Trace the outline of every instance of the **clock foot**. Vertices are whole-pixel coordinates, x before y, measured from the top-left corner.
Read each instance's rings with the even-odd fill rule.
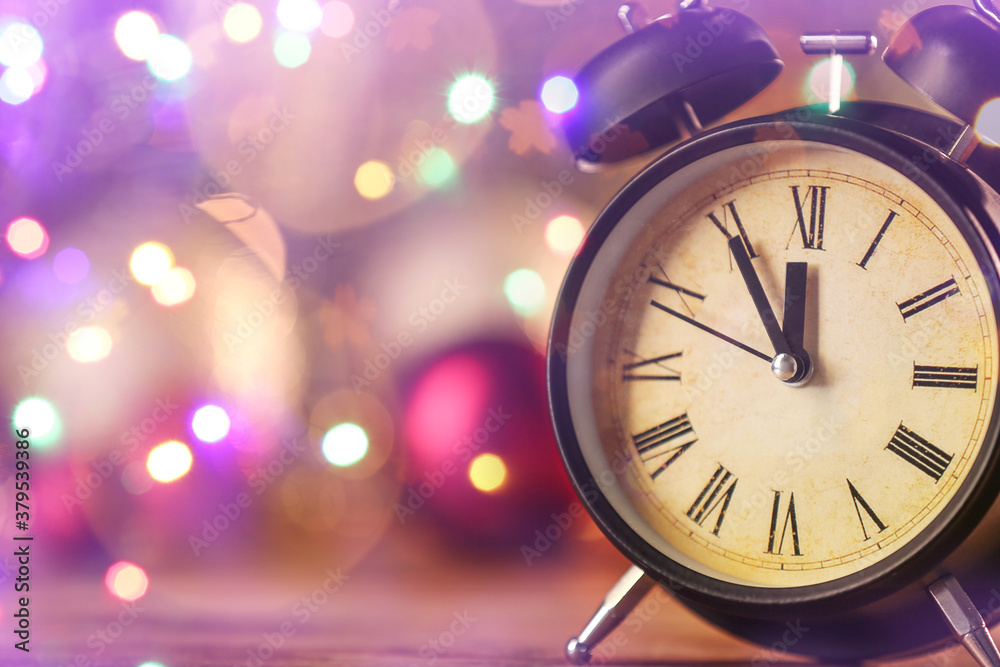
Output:
[[[591,650],[613,631],[619,624],[641,601],[656,583],[639,568],[633,564],[607,594],[601,606],[579,636],[570,640],[566,648],[566,657],[572,664],[585,665],[591,659]]]
[[[986,626],[982,616],[954,576],[948,575],[936,581],[928,587],[928,591],[938,606],[952,630],[955,637],[983,667],[1000,667],[1000,654]]]

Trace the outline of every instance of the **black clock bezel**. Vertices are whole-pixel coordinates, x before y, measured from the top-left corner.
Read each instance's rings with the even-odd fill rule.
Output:
[[[568,360],[553,351],[566,348],[576,301],[596,255],[618,221],[651,189],[689,164],[725,149],[753,143],[759,130],[771,130],[767,136],[776,141],[813,141],[846,148],[876,159],[908,177],[933,198],[953,220],[969,244],[985,277],[996,312],[1000,312],[1000,276],[987,244],[998,248],[998,232],[987,212],[979,185],[961,168],[920,142],[877,126],[805,107],[781,114],[742,121],[710,131],[667,152],[630,181],[600,213],[568,271],[556,303],[548,349],[547,369],[550,407],[561,455],[575,489],[596,523],[617,548],[672,592],[698,605],[736,615],[786,619],[791,614],[824,616],[857,608],[878,601],[927,574],[973,532],[1000,492],[1000,448],[997,443],[1000,402],[996,400],[982,451],[968,477],[940,515],[928,527],[898,551],[866,569],[831,582],[788,588],[757,587],[725,582],[694,571],[666,557],[639,536],[612,507],[583,458],[570,412],[566,375]],[[776,127],[791,127],[782,139],[773,131]],[[923,113],[905,109],[907,116]]]

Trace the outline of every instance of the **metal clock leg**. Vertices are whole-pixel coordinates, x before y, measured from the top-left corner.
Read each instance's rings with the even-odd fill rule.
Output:
[[[566,648],[566,658],[575,665],[585,665],[591,659],[591,649],[608,636],[657,583],[634,564],[625,573],[607,594],[601,606],[579,636],[570,640]]]
[[[928,591],[941,610],[955,637],[983,667],[1000,667],[1000,654],[986,626],[982,616],[954,576],[948,575],[934,582],[928,587]]]

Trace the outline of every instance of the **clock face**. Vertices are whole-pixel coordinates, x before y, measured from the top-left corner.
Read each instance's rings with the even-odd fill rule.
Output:
[[[550,352],[564,371],[569,419],[556,421],[563,447],[586,471],[582,492],[608,500],[604,526],[625,525],[630,536],[685,569],[728,584],[774,589],[829,584],[889,568],[927,544],[960,510],[993,448],[998,324],[989,285],[998,283],[994,266],[973,224],[933,186],[919,184],[870,152],[797,137],[787,129],[783,135],[758,129],[752,140],[709,152],[661,178],[639,177],[638,194],[619,198],[599,220],[563,291],[575,298],[567,326],[556,332]]]

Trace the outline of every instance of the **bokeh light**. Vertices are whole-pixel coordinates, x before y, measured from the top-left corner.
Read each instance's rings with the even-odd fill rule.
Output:
[[[289,32],[279,34],[274,41],[274,55],[279,64],[290,69],[296,68],[306,63],[311,55],[311,44],[307,36],[297,33]]]
[[[155,19],[146,12],[138,11],[130,11],[120,17],[115,25],[114,34],[115,40],[123,54],[128,58],[138,61],[145,61],[150,57],[160,37],[160,32]]]
[[[260,34],[263,23],[262,16],[256,7],[248,3],[240,2],[230,7],[226,12],[223,19],[223,29],[228,39],[239,44],[250,42]]]
[[[231,421],[226,411],[222,407],[210,404],[199,408],[192,417],[191,428],[197,438],[205,443],[215,443],[226,437],[230,431]]]
[[[578,90],[571,78],[563,76],[554,76],[544,83],[540,94],[540,98],[544,106],[551,112],[559,114],[565,113],[574,107],[578,100]]]
[[[22,217],[11,222],[7,229],[6,236],[7,244],[14,253],[25,259],[34,259],[44,254],[49,244],[49,237],[44,227],[36,220],[26,217]]]
[[[855,79],[854,73],[849,63],[845,62],[842,57],[822,59],[811,68],[808,78],[808,85],[813,96],[823,102],[832,102],[838,106],[840,100],[847,98],[853,90]],[[840,75],[839,80],[832,77],[839,69]],[[836,99],[831,100],[831,91]]]
[[[155,285],[165,279],[173,266],[173,256],[169,249],[162,244],[154,242],[147,242],[136,248],[131,257],[130,269],[138,282],[150,286]]]
[[[31,98],[36,91],[35,82],[27,68],[7,68],[0,77],[0,100],[8,104],[15,105],[21,104]]]
[[[75,284],[85,279],[89,272],[90,268],[89,260],[84,252],[76,248],[68,247],[57,253],[53,261],[53,270],[58,279],[63,282],[69,284]]]
[[[170,82],[179,80],[188,74],[191,68],[193,60],[191,50],[183,41],[172,35],[163,34],[157,38],[147,60],[147,64],[150,71],[155,77],[163,81]]]
[[[437,147],[433,147],[425,153],[422,160],[417,166],[417,176],[420,181],[432,187],[440,187],[449,182],[455,173],[455,164],[450,154],[444,149]]]
[[[562,255],[571,255],[576,252],[585,235],[584,227],[579,219],[570,215],[561,215],[552,219],[548,224],[545,231],[546,243],[553,252]]]
[[[538,312],[544,302],[545,296],[545,287],[544,282],[539,274],[529,269],[519,269],[508,275],[504,283],[504,293],[514,311],[521,315],[527,316]]]
[[[333,0],[323,5],[322,9],[323,13],[323,17],[321,25],[321,31],[329,37],[338,38],[345,36],[353,29],[355,22],[355,16],[350,6],[346,3],[339,0]]]
[[[13,415],[13,421],[16,428],[21,429],[26,428],[30,431],[29,438],[33,445],[40,440],[45,440],[56,433],[59,427],[59,418],[51,403],[41,397],[31,397],[18,404]]]
[[[149,582],[147,574],[141,567],[127,561],[118,561],[107,570],[105,577],[105,585],[110,593],[121,600],[134,601],[144,596],[148,588]]]
[[[350,466],[362,460],[368,450],[369,441],[364,429],[354,423],[342,423],[330,429],[323,437],[321,447],[325,458],[333,465],[343,467]]]
[[[196,282],[192,273],[184,267],[173,267],[167,271],[163,278],[152,286],[152,295],[158,304],[168,307],[183,303],[191,299],[195,293]]]
[[[37,30],[30,24],[20,21],[16,21],[7,25],[0,33],[0,63],[7,67],[18,68],[26,68],[34,64],[41,58],[43,51],[43,41]]]
[[[152,662],[146,662],[139,665],[137,666],[139,667],[165,667],[162,663]]]
[[[190,449],[183,443],[176,441],[169,441],[153,448],[149,453],[147,460],[147,469],[151,477],[157,481],[164,483],[168,483],[179,479],[188,473],[191,467],[193,459]]]
[[[300,33],[308,33],[319,27],[323,20],[323,10],[316,0],[279,0],[276,12],[279,23],[287,30]]]
[[[500,457],[489,453],[480,455],[471,461],[468,473],[470,481],[476,489],[487,493],[499,489],[503,484],[506,477],[506,466]]]
[[[470,74],[458,78],[452,86],[448,96],[448,110],[455,120],[466,124],[476,122],[486,117],[493,107],[495,96],[492,84],[482,76],[474,74]]]
[[[975,129],[981,140],[985,143],[992,145],[1000,145],[1000,98],[995,98],[985,104],[978,115],[975,125]]]
[[[73,360],[82,363],[91,363],[102,360],[110,354],[113,344],[112,339],[108,331],[100,326],[86,326],[72,332],[67,339],[67,352]]]
[[[370,160],[361,165],[356,172],[354,182],[357,190],[361,196],[371,200],[376,200],[384,197],[392,191],[395,181],[394,175],[390,167],[383,162],[376,160]]]

